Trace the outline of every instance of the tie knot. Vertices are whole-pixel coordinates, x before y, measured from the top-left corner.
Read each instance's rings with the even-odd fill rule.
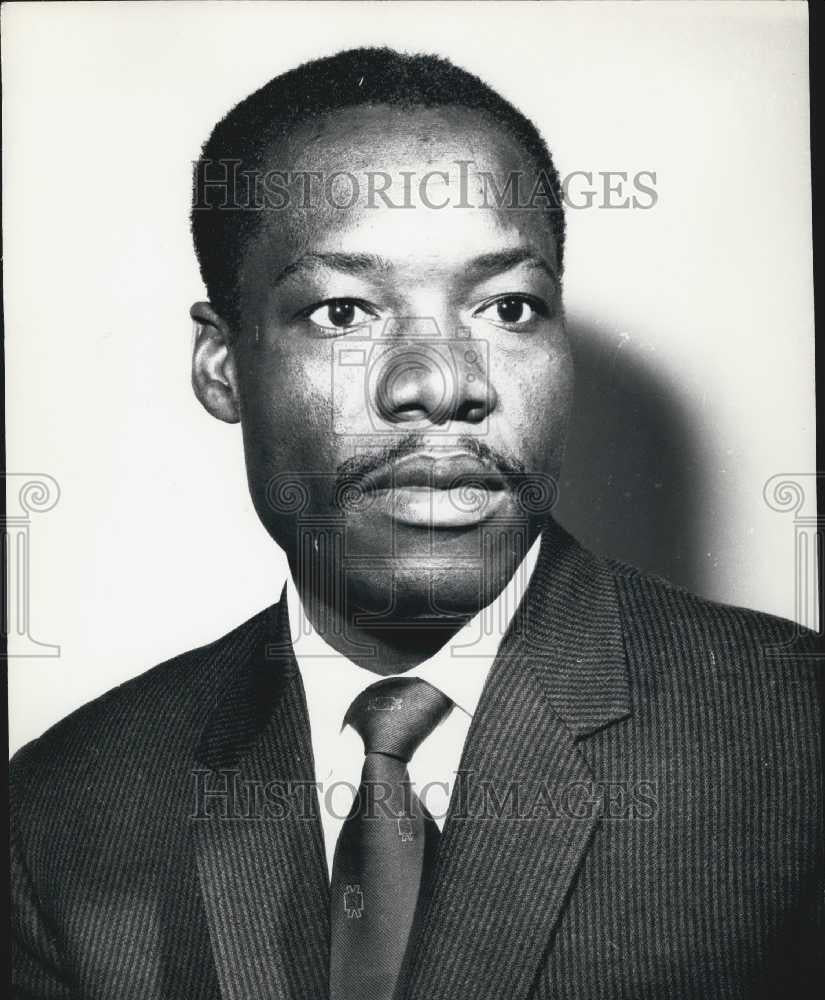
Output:
[[[427,682],[417,678],[392,677],[371,685],[355,698],[347,712],[344,722],[351,725],[364,741],[365,754],[382,753],[409,762],[419,745],[448,713],[453,704],[449,698]]]

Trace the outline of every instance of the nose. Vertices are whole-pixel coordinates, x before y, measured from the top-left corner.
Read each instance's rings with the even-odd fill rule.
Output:
[[[490,377],[485,344],[467,336],[447,337],[441,335],[434,321],[420,322],[413,325],[407,324],[399,335],[384,338],[382,349],[374,358],[373,397],[375,407],[382,419],[392,424],[421,423],[440,426],[452,422],[481,423],[496,406],[497,396]]]

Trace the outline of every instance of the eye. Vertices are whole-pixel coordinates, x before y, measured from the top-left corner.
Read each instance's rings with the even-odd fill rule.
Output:
[[[369,311],[356,300],[340,298],[329,300],[316,307],[306,315],[313,324],[327,330],[331,329],[344,330],[361,326],[376,318],[375,313]]]
[[[501,297],[478,310],[474,315],[500,325],[509,326],[526,326],[538,316],[543,314],[539,304],[535,301],[519,295],[510,295]]]

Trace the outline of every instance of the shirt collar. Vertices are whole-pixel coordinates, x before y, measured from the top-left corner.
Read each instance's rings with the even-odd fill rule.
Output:
[[[504,589],[491,603],[481,610],[430,658],[406,672],[402,676],[422,678],[443,693],[471,718],[475,712],[486,680],[501,641],[526,590],[536,565],[541,539],[539,535]],[[311,715],[320,710],[340,725],[348,707],[360,692],[381,678],[373,672],[359,666],[338,652],[317,633],[306,615],[292,577],[287,578],[287,601],[293,650],[303,679]]]

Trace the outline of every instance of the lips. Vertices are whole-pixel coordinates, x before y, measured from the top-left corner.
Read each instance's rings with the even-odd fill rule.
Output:
[[[439,490],[451,490],[472,487],[492,491],[500,491],[506,489],[506,483],[500,473],[469,452],[431,454],[418,452],[381,467],[365,477],[361,485],[366,491],[396,490],[416,488]]]
[[[432,454],[417,452],[375,470],[363,478],[361,488],[374,499],[377,509],[397,523],[417,528],[438,529],[459,529],[472,527],[492,517],[510,498],[502,474],[469,452]]]

